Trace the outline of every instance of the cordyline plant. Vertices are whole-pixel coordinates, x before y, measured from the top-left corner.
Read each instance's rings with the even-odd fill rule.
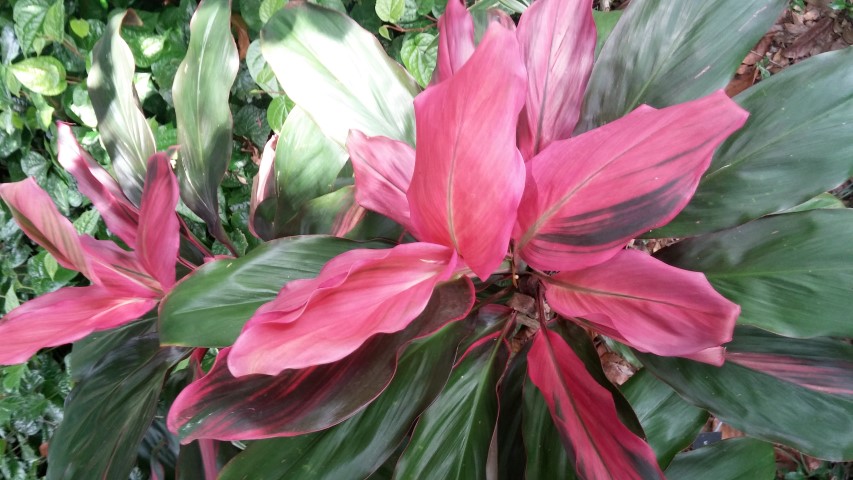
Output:
[[[50,449],[49,476],[56,478],[126,478],[139,451],[155,478],[201,473],[210,478],[589,478],[763,478],[775,472],[772,441],[836,462],[853,457],[851,345],[828,337],[851,337],[848,305],[853,269],[845,236],[853,235],[853,218],[846,209],[827,210],[825,197],[786,211],[846,180],[853,168],[850,140],[835,140],[853,125],[850,93],[767,107],[766,99],[806,78],[851,86],[851,50],[819,56],[730,99],[720,89],[781,8],[782,1],[750,1],[731,6],[745,36],[707,50],[700,42],[733,25],[727,7],[635,0],[603,45],[590,0],[537,0],[515,22],[502,10],[469,12],[459,0],[450,0],[440,20],[435,74],[424,91],[384,53],[375,39],[342,13],[294,1],[271,18],[260,35],[263,54],[296,107],[264,152],[250,203],[249,227],[264,243],[241,258],[215,257],[183,227],[175,209],[179,194],[222,243],[229,243],[217,212],[216,189],[231,150],[228,90],[237,65],[226,1],[204,0],[193,18],[190,49],[173,87],[180,134],[175,177],[166,154],[151,151],[145,119],[132,103],[132,62],[118,33],[126,13],[116,14],[97,52],[90,85],[105,144],[120,175],[118,182],[79,147],[69,126],[58,124],[59,159],[127,248],[78,234],[32,180],[0,185],[0,194],[25,232],[65,266],[85,274],[93,286],[60,290],[26,303],[0,320],[1,364],[23,363],[40,348],[76,341],[70,364],[80,378]],[[710,413],[755,438],[733,439],[680,455],[707,422]],[[616,351],[641,369],[621,387],[606,379],[600,358],[614,358]],[[835,128],[827,147],[801,146],[778,135],[815,119],[809,135]],[[650,256],[642,238],[690,237]]]

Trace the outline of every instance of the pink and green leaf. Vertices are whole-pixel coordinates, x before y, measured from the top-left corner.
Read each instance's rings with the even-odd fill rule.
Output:
[[[164,153],[155,153],[148,161],[146,179],[141,202],[140,219],[137,235],[138,243],[137,254],[146,271],[159,282],[161,290],[165,292],[171,289],[175,282],[175,269],[180,241],[178,217],[175,211],[179,196],[177,182],[171,168],[168,156]]]
[[[90,261],[83,249],[78,233],[70,221],[61,215],[49,195],[39,187],[32,177],[19,182],[0,184],[0,196],[10,209],[19,226],[29,238],[47,250],[61,266],[80,272],[96,284],[99,279],[91,267]]]
[[[229,358],[234,349],[223,350],[209,374],[186,388],[177,399],[169,415],[169,427],[181,436],[183,443],[199,438],[234,439],[251,439],[298,435],[327,428],[348,418],[371,401],[385,389],[395,372],[398,358],[404,346],[413,340],[435,332],[447,324],[465,317],[473,304],[473,286],[468,280],[464,279],[438,287],[424,312],[399,333],[374,335],[348,356],[338,361],[308,368],[285,370],[276,375],[250,375],[234,378],[229,369]]]
[[[100,213],[109,230],[124,241],[131,248],[136,248],[136,232],[139,221],[139,212],[136,206],[128,200],[118,184],[108,172],[80,147],[75,138],[70,126],[58,121],[57,128],[58,160],[65,170],[72,174],[76,178],[78,188],[82,194],[91,200],[93,204]]]
[[[525,107],[519,119],[518,132],[519,147],[525,159],[529,160],[554,141],[570,138],[579,118],[583,97],[592,68],[596,43],[596,27],[593,20],[591,0],[540,0],[533,3],[521,16],[517,32],[529,78]]]
[[[721,345],[731,340],[734,327],[740,308],[715,291],[703,274],[672,267],[646,254],[633,250],[623,250],[608,261],[586,269],[562,272],[544,279],[548,303],[559,315],[578,321],[639,350],[666,356],[681,356],[695,354]],[[717,365],[723,364],[722,351],[717,355],[706,359]]]
[[[458,262],[454,251],[444,246],[424,243],[403,244],[388,250],[352,250],[330,260],[315,279],[292,281],[283,288],[276,299],[258,309],[238,338],[229,357],[229,368],[236,377],[257,373],[277,376],[282,370],[307,368],[340,360],[355,351],[372,336],[378,333],[392,333],[405,329],[426,307],[434,288],[438,283],[449,279]]]
[[[158,301],[152,298],[122,297],[111,291],[98,286],[88,287],[66,287],[31,300],[16,308],[0,319],[0,336],[3,340],[3,348],[0,352],[0,364],[13,364],[25,362],[41,348],[62,345],[82,338],[94,331],[113,328],[137,319],[153,308]]]
[[[465,4],[465,0],[449,0],[445,12],[438,21],[439,39],[438,51],[434,79],[436,83],[449,79],[458,72],[471,56],[475,50],[474,25],[473,19]]]
[[[527,183],[518,213],[518,223],[514,234],[521,257],[534,267],[543,270],[575,270],[601,263],[614,255],[632,238],[650,229],[668,222],[684,207],[695,190],[702,174],[710,163],[714,149],[745,122],[747,114],[720,91],[701,99],[660,110],[645,107],[605,126],[568,140],[557,141],[527,163]]]
[[[347,144],[355,175],[356,200],[363,207],[381,214],[410,229],[410,210],[406,194],[409,188],[415,166],[416,152],[408,144],[380,136],[368,137],[356,130],[350,132]]]
[[[619,421],[615,404],[611,393],[594,380],[580,359],[556,332],[543,328],[538,332],[528,356],[528,374],[534,385],[542,392],[564,445],[582,478],[614,478],[635,479],[664,478],[651,447]]]
[[[449,246],[455,249],[479,278],[487,278],[498,266],[506,254],[515,214],[523,188],[523,162],[515,145],[516,122],[523,104],[527,81],[517,42],[513,34],[497,24],[493,24],[480,45],[464,67],[449,80],[429,88],[418,96],[415,102],[417,125],[417,141],[416,162],[408,196],[414,233],[420,240]]]

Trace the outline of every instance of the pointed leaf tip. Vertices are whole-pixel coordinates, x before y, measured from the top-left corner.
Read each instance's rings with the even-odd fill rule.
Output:
[[[606,262],[586,269],[559,273],[545,280],[547,299],[552,308],[566,318],[582,318],[582,322],[641,351],[667,356],[688,356],[696,360],[719,365],[722,361],[722,344],[731,341],[734,327],[740,308],[715,291],[702,273],[685,271],[665,264],[646,254],[633,250],[624,250]]]
[[[357,349],[369,338],[378,333],[389,333],[402,330],[424,309],[437,283],[448,279],[456,266],[456,253],[444,246],[424,243],[402,244],[390,250],[352,250],[331,259],[315,279],[292,281],[283,288],[276,299],[259,308],[243,329],[233,348],[228,364],[233,375],[240,376],[256,373],[275,375],[286,369],[297,369],[330,363],[345,357]]]
[[[180,240],[179,235],[179,222],[175,210],[179,197],[177,181],[172,171],[169,158],[166,153],[156,153],[149,158],[141,205],[140,220],[137,234],[139,241],[137,253],[146,270],[158,281],[165,293],[175,284],[175,266],[177,259]]]
[[[528,374],[531,380],[542,393],[567,451],[572,459],[581,478],[612,478],[646,480],[664,478],[651,447],[627,428],[618,418],[615,403],[610,392],[597,383],[587,370],[583,362],[572,350],[558,333],[543,327],[537,334],[528,355]]]
[[[474,52],[475,48],[475,35],[473,18],[466,8],[464,0],[449,0],[445,12],[438,21],[439,42],[434,82],[441,82],[448,79],[461,69]]]
[[[427,89],[415,101],[417,136],[416,161],[408,196],[414,233],[422,240],[449,246],[456,249],[467,265],[481,278],[487,278],[506,256],[513,221],[523,187],[523,162],[515,144],[516,122],[524,100],[526,85],[526,75],[515,36],[499,25],[492,24],[482,42],[463,68],[450,79]]]

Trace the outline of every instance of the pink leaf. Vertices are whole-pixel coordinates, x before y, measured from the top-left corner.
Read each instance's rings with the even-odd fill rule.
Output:
[[[517,35],[528,72],[529,82],[525,107],[521,115],[518,130],[519,147],[525,159],[530,159],[554,141],[569,138],[577,122],[587,82],[592,69],[596,40],[596,30],[592,15],[592,0],[540,0],[533,3],[522,15],[518,26]]]
[[[165,293],[175,284],[175,268],[180,240],[179,235],[179,223],[175,210],[179,195],[177,182],[171,168],[168,156],[164,153],[156,153],[149,158],[141,202],[140,221],[137,234],[139,244],[137,250],[141,263],[145,266],[145,270],[157,279]]]
[[[363,207],[381,214],[410,229],[410,213],[406,193],[409,188],[415,165],[415,151],[407,144],[381,136],[367,137],[359,131],[351,130],[347,141],[347,145],[355,174],[356,200]]]
[[[0,337],[4,346],[0,350],[0,364],[13,364],[25,362],[41,348],[66,344],[84,337],[94,331],[112,328],[129,322],[142,316],[156,305],[157,300],[148,298],[122,297],[111,291],[97,286],[88,287],[68,287],[33,299],[13,310],[0,320]]]
[[[417,135],[416,164],[408,194],[413,229],[420,240],[453,247],[480,278],[487,278],[505,257],[517,207],[523,188],[523,162],[515,145],[514,131],[525,93],[526,76],[520,57],[518,45],[513,34],[497,24],[492,24],[482,42],[465,66],[450,79],[424,91],[415,100]]]
[[[701,273],[677,269],[636,250],[624,250],[608,261],[586,269],[559,273],[545,280],[547,300],[552,308],[566,318],[580,317],[586,323],[603,333],[642,351],[667,356],[686,356],[722,364],[720,356],[704,350],[717,347],[731,340],[734,326],[741,308],[718,294]]]
[[[256,229],[255,224],[256,210],[262,202],[275,194],[273,191],[276,187],[275,170],[275,151],[278,140],[278,136],[274,135],[268,141],[265,146],[262,155],[259,170],[253,181],[252,192],[250,201],[250,205],[248,226],[252,234],[257,238],[265,238]]]
[[[98,283],[98,278],[92,270],[88,259],[82,249],[78,233],[70,222],[60,214],[49,195],[37,185],[34,179],[29,178],[20,182],[0,184],[0,196],[8,205],[19,226],[29,238],[46,249],[63,267],[78,271],[95,283]]]
[[[456,266],[456,253],[444,246],[424,243],[403,244],[388,250],[352,250],[336,257],[327,263],[315,279],[292,281],[283,288],[276,299],[262,306],[247,323],[232,349],[228,365],[233,375],[240,376],[256,373],[275,375],[286,369],[300,369],[340,360],[359,348],[367,339],[378,333],[389,333],[402,330],[424,309],[438,283],[448,279]]]
[[[139,220],[139,211],[125,196],[120,187],[113,177],[86,152],[78,144],[68,124],[57,122],[58,138],[58,160],[65,170],[72,174],[77,181],[78,188],[82,194],[89,198],[100,213],[110,231],[120,238],[131,248],[136,248],[136,231]]]
[[[137,253],[124,250],[111,241],[99,240],[86,236],[81,236],[80,239],[82,247],[88,258],[93,271],[99,280],[98,284],[122,296],[134,296],[142,298],[159,298],[164,293],[158,281],[148,273],[146,268],[141,262]]]
[[[445,11],[438,23],[439,35],[439,41],[434,82],[441,82],[448,79],[460,70],[473,53],[475,49],[474,27],[473,18],[466,8],[464,0],[449,0]]]
[[[574,138],[555,142],[527,163],[527,183],[518,213],[518,222],[514,236],[523,259],[536,268],[543,270],[570,270],[588,267],[609,259],[638,234],[667,223],[685,206],[695,191],[701,176],[709,165],[713,151],[725,138],[744,123],[748,114],[720,91],[701,99],[659,110],[640,108],[623,118]]]
[[[655,455],[650,446],[634,434],[618,420],[615,403],[611,394],[594,380],[583,363],[558,333],[545,329],[538,331],[528,355],[528,374],[532,382],[542,392],[564,445],[572,460],[580,478],[595,479],[664,479],[663,475],[658,466]]]

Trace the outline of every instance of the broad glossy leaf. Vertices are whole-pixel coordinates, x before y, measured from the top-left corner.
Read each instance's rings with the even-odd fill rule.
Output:
[[[303,109],[296,107],[288,114],[275,147],[274,155],[270,155],[266,149],[253,188],[252,205],[254,214],[250,220],[254,232],[260,239],[269,240],[286,236],[286,224],[295,217],[307,202],[332,191],[335,179],[347,159],[346,153],[340,146],[329,139]]]
[[[653,0],[634,0],[614,29],[596,61],[585,97],[582,114],[576,132],[583,132],[617,119],[643,104],[660,108],[700,98],[726,86],[748,52],[769,29],[787,4],[787,0],[724,0],[713,2],[700,2]]]
[[[853,397],[853,346],[833,339],[824,338],[803,340],[793,340],[751,327],[739,327],[734,341],[728,345],[727,362],[732,362],[750,369],[762,372],[791,383],[824,393]]]
[[[186,388],[179,396],[169,414],[169,428],[177,432],[184,443],[198,438],[235,439],[253,439],[299,435],[331,427],[350,417],[378,396],[386,387],[393,376],[402,348],[414,339],[434,333],[448,323],[464,317],[470,309],[473,298],[473,287],[469,281],[461,280],[439,287],[423,313],[401,332],[374,336],[353,353],[340,361],[300,370],[286,370],[276,376],[264,375],[232,376],[227,365],[228,349],[221,352],[209,374]]]
[[[515,145],[516,122],[524,101],[526,75],[515,36],[499,25],[492,25],[478,48],[463,68],[448,80],[425,90],[415,101],[418,143],[414,172],[407,195],[414,232],[420,240],[453,247],[480,279],[485,279],[495,270],[505,257],[518,203],[524,186],[521,182],[523,163]]]
[[[510,352],[499,333],[481,339],[467,351],[463,360],[455,367],[446,387],[429,408],[421,415],[408,446],[398,462],[395,471],[395,479],[443,478],[461,480],[486,478],[487,461],[490,445],[497,426],[498,410],[498,383],[506,368]]]
[[[559,334],[548,329],[540,329],[528,356],[528,374],[532,382],[542,392],[564,445],[572,460],[579,475],[588,478],[663,478],[653,452],[647,443],[633,433],[618,419],[616,406],[610,392],[599,384],[587,371],[582,360],[576,355]]]
[[[127,198],[118,184],[109,173],[88,154],[77,142],[69,125],[58,121],[57,128],[58,161],[64,169],[73,175],[77,182],[77,187],[83,195],[90,199],[100,213],[110,231],[121,239],[131,248],[136,248],[136,232],[139,221],[139,211]]]
[[[405,438],[418,415],[428,406],[444,387],[454,362],[457,345],[467,331],[463,322],[455,322],[432,336],[414,342],[405,349],[391,383],[379,397],[351,418],[329,429],[295,437],[270,439],[252,443],[244,452],[227,465],[221,474],[220,480],[241,480],[248,478],[263,480],[288,480],[295,477],[306,480],[324,479],[337,480],[344,478],[364,478],[383,464]]]
[[[838,341],[820,340],[799,340],[738,328],[734,341],[727,346],[733,357],[720,368],[681,359],[639,354],[640,361],[659,378],[669,384],[686,400],[709,411],[724,422],[754,437],[791,446],[811,456],[836,461],[853,459],[853,418],[848,414],[853,408],[853,395],[825,393],[826,389],[850,391],[851,383],[851,347]],[[739,356],[745,365],[737,363]],[[780,362],[774,366],[766,362]]]
[[[61,345],[78,340],[95,331],[112,328],[139,318],[153,308],[158,303],[156,299],[121,295],[99,286],[66,287],[30,300],[8,313],[0,319],[0,335],[3,339],[4,346],[0,355],[0,364],[8,365],[24,362],[42,348]]]
[[[853,175],[853,143],[847,141],[853,133],[853,50],[849,48],[813,57],[763,81],[733,99],[751,114],[743,130],[732,135],[717,151],[692,200],[670,224],[649,234],[658,237],[678,237],[691,236],[735,226],[765,215],[792,207],[841,184]],[[800,95],[787,95],[794,88],[803,90]]]
[[[160,305],[159,330],[163,344],[202,347],[222,347],[232,345],[246,322],[261,305],[274,299],[282,287],[292,280],[315,277],[328,260],[344,252],[356,248],[388,248],[387,243],[360,243],[338,238],[322,236],[307,236],[286,238],[265,243],[238,259],[224,259],[206,264],[179,282]]]
[[[586,269],[562,272],[543,279],[546,289],[546,297],[551,307],[563,317],[572,318],[609,336],[640,350],[668,356],[685,356],[716,348],[729,341],[739,312],[739,307],[716,292],[702,274],[674,268],[644,253],[634,250],[623,250],[608,261]],[[719,364],[723,363],[722,350],[711,363]]]
[[[500,409],[499,410],[497,440],[498,456],[497,460],[498,480],[515,480],[524,477],[526,458],[522,433],[523,404],[522,387],[525,381],[527,367],[526,350],[522,350],[512,357],[500,385],[499,394]],[[557,445],[561,450],[563,446]]]
[[[846,337],[853,336],[853,324],[850,320],[850,302],[853,285],[853,265],[850,261],[850,240],[853,236],[853,210],[839,209],[835,210],[820,210],[772,216],[729,230],[686,240],[659,252],[658,258],[676,267],[703,272],[717,291],[742,307],[739,324],[752,325],[784,335],[798,337],[833,336]]]
[[[771,479],[776,477],[776,468],[774,450],[771,444],[750,438],[733,438],[704,447],[677,455],[670,466],[666,471],[667,478],[671,480],[735,480],[758,479]]]
[[[670,387],[656,378],[647,369],[642,369],[631,377],[620,389],[630,403],[637,415],[647,436],[647,440],[656,454],[659,464],[665,468],[677,453],[690,445],[708,419],[708,413],[686,402]]]
[[[202,0],[190,23],[190,40],[186,56],[179,67],[172,89],[180,149],[176,168],[183,202],[195,213],[205,220],[209,230],[221,243],[229,244],[219,216],[217,190],[231,158],[232,142],[232,117],[229,102],[230,90],[237,73],[239,60],[236,45],[230,30],[231,0]]]
[[[132,52],[120,35],[122,24],[140,25],[141,21],[132,9],[113,13],[103,35],[92,51],[92,67],[87,80],[89,94],[97,119],[100,136],[114,167],[118,181],[125,194],[137,206],[141,198],[147,159],[155,152],[155,142],[153,134],[141,110],[134,85],[135,62]]]
[[[347,144],[355,176],[356,198],[359,204],[363,207],[381,214],[410,229],[411,225],[409,204],[406,196],[415,166],[415,151],[408,144],[380,136],[368,137],[354,129],[350,134]]]
[[[135,463],[137,448],[153,418],[166,372],[183,354],[185,350],[174,348],[161,348],[155,333],[134,339],[111,352],[78,383],[66,400],[64,419],[51,440],[48,458],[48,479],[91,478],[127,478]]]
[[[445,10],[438,22],[438,49],[434,75],[437,83],[450,78],[464,65],[473,53],[475,48],[475,35],[473,18],[467,9],[465,0],[449,0]]]
[[[329,261],[314,279],[298,280],[285,285],[274,300],[260,307],[246,324],[235,343],[227,365],[235,376],[254,374],[276,375],[287,369],[302,369],[338,361],[360,348],[369,338],[379,333],[391,333],[404,330],[426,307],[435,287],[450,278],[457,266],[457,255],[452,249],[439,245],[419,242],[399,245],[389,250],[357,249],[346,252]]]
[[[528,378],[523,382],[523,410],[522,417],[524,448],[526,455],[524,474],[523,478],[535,479],[556,478],[571,480],[575,480],[577,477],[573,463],[562,444],[560,434],[555,425],[544,397]]]
[[[518,214],[518,224],[514,233],[517,249],[528,263],[541,270],[574,270],[598,264],[616,254],[631,238],[656,226],[666,224],[684,207],[695,190],[701,176],[710,163],[714,148],[745,122],[747,113],[719,91],[702,99],[658,110],[642,106],[624,118],[579,136],[555,142],[527,163],[527,181]]]
[[[78,383],[82,379],[90,376],[101,360],[112,351],[135,338],[154,332],[156,319],[152,316],[147,316],[141,320],[108,330],[95,332],[74,343],[71,353],[67,357],[68,370],[73,381]]]
[[[291,2],[273,16],[261,32],[261,50],[288,96],[308,113],[328,136],[344,148],[349,130],[356,129],[368,135],[380,135],[414,144],[415,131],[412,101],[419,88],[406,71],[387,56],[375,37],[346,15],[304,2]]]
[[[40,56],[22,60],[7,67],[9,70],[22,85],[36,93],[43,95],[50,96],[59,95],[67,88],[66,71],[64,67],[60,61],[53,57],[45,56]]]
[[[519,119],[518,132],[519,149],[527,161],[555,141],[570,138],[579,117],[584,94],[593,64],[596,41],[596,27],[593,20],[591,0],[540,0],[535,2],[524,13],[519,21],[517,33],[529,78],[525,107]]]
[[[837,209],[846,208],[844,202],[834,195],[830,193],[822,193],[800,204],[778,213],[791,213],[800,212],[818,209]]]

